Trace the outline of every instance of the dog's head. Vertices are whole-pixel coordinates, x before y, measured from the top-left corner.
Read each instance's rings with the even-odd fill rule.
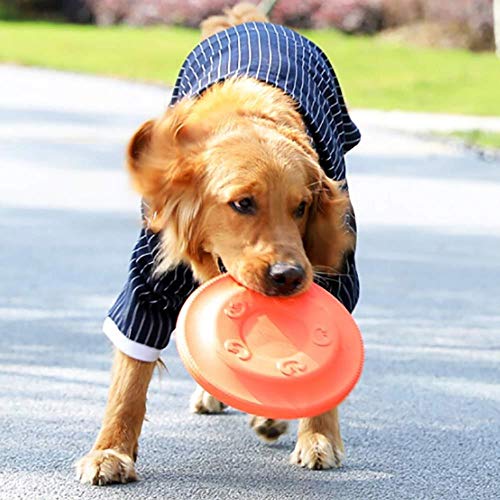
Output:
[[[234,278],[245,286],[267,295],[291,295],[306,290],[313,278],[313,265],[322,265],[335,272],[341,266],[344,253],[354,246],[354,235],[344,228],[343,219],[350,202],[338,185],[327,178],[318,164],[318,158],[310,143],[299,115],[294,108],[293,101],[275,89],[257,82],[238,80],[211,88],[200,100],[184,100],[172,107],[159,120],[146,122],[136,133],[130,142],[128,150],[128,167],[135,185],[149,206],[148,220],[150,229],[162,233],[163,246],[157,272],[162,272],[183,261],[191,266],[196,277],[202,281],[218,275],[220,262]],[[266,111],[257,115],[256,108]]]

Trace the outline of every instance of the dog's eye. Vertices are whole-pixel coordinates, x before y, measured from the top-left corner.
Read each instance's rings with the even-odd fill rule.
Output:
[[[296,209],[294,214],[296,218],[300,218],[304,216],[306,208],[307,205],[305,201],[302,201]]]
[[[247,197],[240,200],[229,202],[230,207],[239,213],[247,215],[252,215],[256,213],[256,204],[253,198]]]

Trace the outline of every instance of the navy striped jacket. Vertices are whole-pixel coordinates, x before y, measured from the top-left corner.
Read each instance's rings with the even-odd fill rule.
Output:
[[[348,115],[340,87],[332,66],[322,51],[308,39],[287,28],[268,23],[251,23],[236,26],[214,35],[198,44],[184,62],[174,88],[170,105],[187,96],[198,96],[213,84],[235,76],[249,76],[281,89],[296,101],[323,168],[329,177],[341,181],[346,177],[344,155],[360,141],[360,133]],[[155,361],[168,342],[175,325],[178,313],[188,295],[197,287],[189,268],[181,265],[158,278],[153,276],[154,262],[159,249],[160,237],[144,228],[133,251],[127,281],[104,324],[104,331],[120,350],[132,357],[146,361]],[[340,276],[319,276],[316,281],[341,301],[350,312],[354,309],[359,295],[359,284],[353,254],[347,258],[345,273]]]

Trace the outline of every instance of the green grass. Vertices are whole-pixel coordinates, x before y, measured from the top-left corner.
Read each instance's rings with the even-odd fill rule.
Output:
[[[438,50],[401,46],[372,38],[347,36],[331,30],[303,32],[324,49],[334,64],[349,104],[356,107],[486,115],[500,115],[500,61],[491,53],[480,54],[457,50]],[[121,26],[107,27],[83,26],[42,22],[0,21],[0,61],[159,82],[173,83],[180,65],[186,55],[200,39],[198,30],[175,27],[134,28]]]
[[[457,131],[450,134],[452,136],[458,138],[462,140],[467,144],[472,146],[483,147],[500,150],[500,132],[488,132],[477,130],[472,130],[470,131]]]

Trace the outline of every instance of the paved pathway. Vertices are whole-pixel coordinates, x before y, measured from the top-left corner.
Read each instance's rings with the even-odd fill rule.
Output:
[[[275,446],[262,445],[246,427],[246,417],[234,411],[213,418],[188,415],[187,400],[193,384],[180,363],[172,342],[164,357],[170,372],[153,382],[138,466],[140,483],[104,488],[83,486],[75,481],[71,463],[88,449],[96,435],[105,404],[110,364],[110,347],[100,331],[101,320],[124,280],[130,251],[139,229],[138,200],[131,192],[121,165],[125,142],[142,120],[158,114],[168,100],[166,90],[156,87],[47,71],[0,66],[0,267],[0,499],[232,498],[237,499],[491,499],[499,497],[500,399],[500,165],[483,161],[466,151],[388,128],[383,120],[372,120],[364,113],[354,113],[364,134],[363,144],[349,155],[350,186],[360,228],[359,261],[363,292],[356,314],[366,342],[366,364],[362,380],[341,411],[347,454],[343,469],[311,473],[286,464],[293,445],[293,431]]]
[[[401,131],[420,132],[447,132],[467,130],[480,130],[494,132],[500,132],[500,117],[462,116],[443,114],[420,113],[396,111],[361,110],[356,113],[366,124],[377,126],[383,125],[384,128]]]

